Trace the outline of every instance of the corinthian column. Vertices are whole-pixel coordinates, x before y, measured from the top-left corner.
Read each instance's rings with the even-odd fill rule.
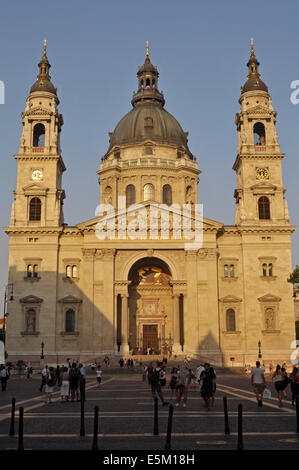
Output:
[[[122,294],[121,297],[122,301],[121,312],[121,321],[122,339],[120,351],[122,355],[126,355],[129,354],[128,335],[128,295],[126,294]]]
[[[180,354],[181,352],[180,339],[180,328],[179,307],[179,294],[175,294],[172,296],[173,302],[173,343],[172,352],[175,354]]]

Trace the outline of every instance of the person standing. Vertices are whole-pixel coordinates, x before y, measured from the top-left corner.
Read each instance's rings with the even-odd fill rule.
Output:
[[[147,373],[148,381],[149,386],[151,386],[151,380],[153,373],[153,365],[151,361],[147,368],[146,373]]]
[[[296,377],[296,373],[297,375],[298,370],[296,366],[294,366],[293,369],[292,373],[290,374],[289,378],[292,394],[292,406],[296,406],[295,405],[296,396],[299,392],[297,394],[296,385],[296,381],[295,383]]]
[[[46,376],[46,383],[45,387],[46,397],[45,403],[50,404],[48,403],[52,403],[51,399],[52,397],[52,393],[54,392],[54,388],[56,381],[56,375],[53,367],[50,367],[48,372]]]
[[[178,407],[179,406],[182,399],[183,399],[183,407],[187,407],[187,399],[189,384],[190,376],[189,369],[188,372],[184,371],[181,372],[177,379],[176,386],[176,402],[177,400],[176,407]]]
[[[69,371],[70,392],[70,394],[72,403],[73,402],[76,394],[76,400],[79,401],[79,388],[80,372],[78,368],[77,369],[77,365],[74,361],[74,363],[72,363],[72,366]]]
[[[251,383],[253,387],[254,391],[256,395],[257,401],[259,407],[263,405],[262,401],[263,399],[263,393],[266,387],[265,377],[264,373],[266,372],[260,367],[260,363],[258,360],[256,363],[256,367],[252,369],[251,376]]]
[[[169,387],[171,391],[171,395],[170,400],[173,400],[173,395],[175,394],[177,381],[178,379],[177,373],[177,369],[175,368],[174,367],[171,371],[171,376],[170,380]]]
[[[214,396],[216,388],[216,376],[214,370],[210,365],[209,363],[205,363],[203,372],[201,374],[202,386],[201,390],[201,394],[204,400],[204,403],[208,410],[210,409],[210,400],[212,397],[212,403],[214,400]]]
[[[276,390],[278,394],[278,406],[281,407],[282,407],[282,400],[285,384],[284,379],[285,381],[285,377],[281,369],[280,365],[277,365],[276,369],[273,375],[272,380],[274,384]]]
[[[161,370],[160,377],[160,381],[161,387],[165,387],[166,383],[166,369],[165,365],[162,365]]]
[[[80,385],[80,398],[85,401],[85,395],[86,377],[85,368],[84,368],[82,363],[79,364],[80,377],[80,381],[79,379]]]
[[[9,374],[5,366],[6,365],[1,365],[0,369],[0,373],[1,383],[2,392],[6,391],[7,383],[8,377],[9,379]]]
[[[101,366],[99,365],[97,366],[96,377],[97,381],[100,386],[102,379],[102,373]]]
[[[66,401],[68,401],[69,393],[69,377],[68,368],[66,367],[62,367],[61,370],[60,378],[61,380],[61,387],[60,392],[61,398],[61,402]]]
[[[43,392],[43,389],[46,384],[46,377],[49,371],[48,365],[44,365],[46,366],[42,369],[41,373],[42,377],[42,380],[41,385],[39,390],[41,391],[39,392]]]

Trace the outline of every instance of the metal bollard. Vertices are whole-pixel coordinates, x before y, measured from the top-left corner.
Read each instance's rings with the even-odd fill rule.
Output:
[[[15,434],[15,407],[16,399],[14,398],[12,398],[12,402],[11,417],[10,427],[9,432],[9,436],[14,436]]]
[[[243,443],[243,434],[242,411],[242,404],[239,404],[238,409],[238,437],[237,450],[244,450]]]
[[[296,395],[296,412],[297,428],[297,433],[299,433],[299,395]]]
[[[18,442],[18,446],[17,450],[19,451],[23,451],[24,450],[23,439],[23,419],[24,409],[25,408],[21,407],[19,409],[19,429]]]
[[[225,431],[224,431],[227,436],[228,434],[229,436],[230,432],[228,417],[227,399],[227,397],[226,396],[223,397],[224,411],[225,427]]]
[[[154,426],[153,435],[159,435],[158,420],[158,399],[159,398],[155,397],[154,402]]]
[[[94,430],[93,437],[92,450],[98,450],[98,416],[99,410],[98,406],[95,406],[94,411]]]
[[[84,410],[84,397],[81,396],[81,414],[80,431],[80,436],[85,436],[85,427]]]
[[[166,441],[165,446],[165,450],[171,450],[171,442],[172,426],[173,412],[174,408],[172,404],[170,404],[169,407],[169,412],[168,423]]]

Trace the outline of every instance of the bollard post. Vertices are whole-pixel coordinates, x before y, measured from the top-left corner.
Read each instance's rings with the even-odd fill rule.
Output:
[[[172,426],[173,412],[174,408],[172,404],[170,404],[169,407],[169,415],[168,420],[167,433],[165,446],[165,450],[171,450],[171,442]]]
[[[227,436],[228,434],[229,436],[230,432],[228,417],[227,399],[227,398],[225,395],[223,398],[224,409],[225,427],[225,431],[224,431]]]
[[[243,445],[243,434],[242,411],[242,404],[239,404],[238,409],[238,437],[237,450],[244,450]]]
[[[297,427],[297,433],[299,433],[299,395],[296,395],[296,411]]]
[[[18,446],[17,450],[19,451],[23,451],[24,450],[23,439],[23,417],[24,409],[25,408],[21,407],[19,409],[19,429],[18,442]]]
[[[158,420],[158,399],[159,398],[155,397],[154,402],[154,426],[153,435],[159,435]]]
[[[9,432],[9,436],[14,436],[15,434],[15,407],[16,399],[14,398],[12,398],[12,402],[11,417],[10,427]]]
[[[80,436],[85,436],[85,427],[84,410],[84,397],[81,396],[81,415],[80,432]]]
[[[98,450],[98,414],[99,410],[98,406],[95,406],[94,411],[94,430],[93,437],[92,450]]]

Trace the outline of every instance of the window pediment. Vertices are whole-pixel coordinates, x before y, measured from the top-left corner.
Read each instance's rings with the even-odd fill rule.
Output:
[[[277,186],[269,182],[265,181],[261,181],[261,182],[255,184],[250,187],[251,190],[256,191],[257,195],[258,194],[261,192],[270,191],[272,192],[277,190]]]
[[[76,303],[82,303],[82,299],[80,299],[71,295],[70,295],[63,297],[64,298],[58,300],[59,303],[73,304]]]
[[[40,298],[36,296],[32,295],[29,295],[20,299],[20,302],[26,304],[30,304],[34,303],[38,304],[43,302],[43,299]]]
[[[267,294],[257,299],[261,302],[280,302],[281,300],[281,298],[277,296],[271,294]]]
[[[242,299],[236,296],[232,295],[228,295],[228,296],[223,297],[219,300],[222,302],[227,303],[238,302],[242,302]]]

